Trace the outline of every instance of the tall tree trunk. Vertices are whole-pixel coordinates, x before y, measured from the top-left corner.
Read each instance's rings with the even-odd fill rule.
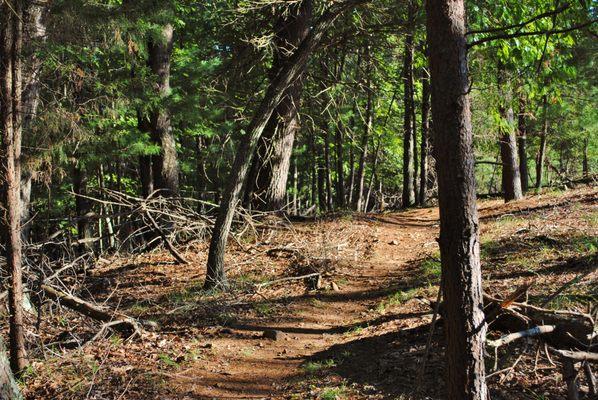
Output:
[[[26,60],[23,70],[23,80],[22,107],[23,111],[22,122],[24,137],[33,140],[30,130],[33,122],[36,117],[39,104],[40,78],[42,59],[36,55],[37,45],[46,40],[46,18],[49,5],[47,0],[41,0],[34,2],[29,2],[24,9],[24,36],[28,47],[24,49]],[[21,209],[22,241],[29,241],[31,225],[29,220],[31,215],[30,208],[31,193],[33,180],[33,172],[30,167],[25,160],[21,163],[22,170],[21,175]],[[26,159],[26,153],[21,158]]]
[[[486,336],[483,307],[479,243],[479,225],[476,201],[475,166],[470,109],[465,18],[464,0],[428,0],[426,4],[428,40],[431,72],[434,148],[437,164],[440,216],[440,244],[442,271],[442,288],[446,306],[445,332],[447,344],[446,348],[447,396],[448,400],[486,400],[488,396],[485,380],[484,347]]]
[[[165,105],[161,104],[158,108],[152,111],[150,117],[151,136],[153,141],[159,145],[161,149],[159,155],[152,156],[152,169],[155,189],[163,190],[162,195],[176,195],[179,191],[179,171],[175,137],[172,131],[170,113]],[[158,76],[157,87],[158,95],[164,99],[170,95],[170,69],[173,44],[173,25],[167,24],[162,28],[160,37],[154,40],[150,40],[149,46],[149,64],[152,72]]]
[[[318,183],[317,174],[317,157],[315,147],[315,132],[311,128],[308,134],[309,136],[310,167],[311,185],[311,206],[317,208],[317,193],[318,195],[317,186],[317,181]]]
[[[419,198],[419,204],[425,206],[427,201],[428,171],[428,154],[429,150],[428,146],[429,138],[429,123],[430,101],[430,90],[429,79],[427,75],[427,71],[423,71],[424,75],[422,81],[422,94],[421,117],[422,122],[421,127],[420,175]]]
[[[403,185],[402,206],[405,208],[412,206],[415,201],[414,178],[415,169],[414,160],[415,145],[412,119],[413,113],[413,62],[414,20],[415,4],[411,1],[408,7],[408,21],[407,32],[405,40],[405,46],[403,62],[404,105],[404,126],[403,149]]]
[[[241,139],[222,200],[212,235],[208,257],[205,286],[207,289],[216,287],[227,288],[227,283],[224,265],[225,250],[235,210],[242,195],[242,189],[257,145],[263,131],[278,104],[284,95],[285,91],[295,82],[303,71],[310,55],[320,42],[325,32],[334,22],[341,13],[361,2],[361,0],[350,0],[342,3],[336,3],[329,8],[315,24],[305,39],[294,53],[289,62],[271,82],[265,95]]]
[[[154,180],[152,166],[152,156],[148,155],[141,155],[139,158],[139,179],[141,186],[141,194],[143,198],[148,198],[154,191]],[[143,116],[140,110],[137,110],[137,125],[140,132],[150,132],[151,128],[149,120]]]
[[[293,175],[292,173],[292,213],[297,216],[299,207],[298,204],[298,192],[302,184],[299,181],[300,177],[299,176],[297,164],[297,158],[296,156],[292,158]]]
[[[330,150],[330,134],[327,125],[326,128],[323,133],[324,133],[324,171],[326,191],[326,203],[328,212],[333,210],[333,203],[332,184],[331,173]]]
[[[356,195],[354,198],[354,209],[359,212],[362,212],[365,180],[365,171],[368,152],[368,147],[370,135],[373,129],[374,107],[373,100],[374,92],[373,92],[371,76],[372,72],[372,63],[370,51],[370,47],[366,45],[365,54],[367,66],[366,76],[367,88],[367,100],[364,130],[361,141],[361,149],[356,179],[357,189]]]
[[[503,195],[505,202],[521,199],[524,196],[522,195],[521,180],[519,170],[519,163],[517,155],[517,146],[515,134],[512,128],[507,128],[503,127],[501,130],[500,146],[502,167],[502,179]],[[513,109],[509,107],[506,109],[502,108],[501,113],[511,127],[513,120]]]
[[[373,187],[375,182],[374,182],[377,172],[377,168],[379,156],[380,148],[381,141],[379,139],[376,145],[376,149],[374,152],[374,158],[372,164],[372,171],[369,182],[368,186],[368,190],[363,211],[367,213],[368,209]]]
[[[546,149],[547,142],[548,128],[547,103],[547,97],[545,94],[543,97],[543,126],[542,131],[540,134],[540,142],[538,152],[536,159],[536,189],[541,189],[544,176],[544,169]]]
[[[255,185],[252,189],[256,207],[263,210],[281,210],[285,205],[285,197],[290,165],[290,160],[296,134],[300,130],[299,115],[304,71],[300,71],[298,77],[286,90],[280,102],[276,107],[260,139],[253,162],[256,166],[256,179],[249,183]],[[304,0],[300,3],[293,5],[281,15],[274,27],[275,36],[274,41],[275,47],[273,64],[269,74],[272,81],[289,63],[293,52],[307,36],[313,8],[312,0]]]
[[[344,127],[339,114],[337,125],[335,132],[335,139],[336,161],[336,200],[337,208],[342,209],[345,207],[345,180],[344,169],[343,134]]]
[[[9,314],[10,364],[15,374],[20,374],[28,364],[25,346],[23,307],[22,258],[21,237],[21,213],[20,202],[22,119],[22,55],[23,33],[23,0],[15,0],[10,3],[4,2],[0,4],[0,131],[1,138],[0,149],[0,203],[4,208],[0,220],[0,237],[5,246],[6,269],[10,277],[9,294],[8,298]]]
[[[582,176],[585,178],[589,177],[590,173],[589,162],[588,154],[589,144],[589,137],[586,136],[584,139],[583,155],[582,166]]]
[[[503,65],[499,65],[498,72],[498,80],[499,90],[503,90],[502,101],[499,110],[501,118],[501,125],[499,129],[499,143],[501,155],[502,171],[502,179],[503,195],[505,202],[521,199],[522,197],[521,180],[519,168],[519,163],[517,155],[517,144],[514,129],[514,114],[511,102],[512,98],[509,83],[504,77],[505,73]]]
[[[351,139],[349,145],[349,172],[348,193],[347,204],[352,204],[353,200],[353,196],[355,183],[355,172],[356,174],[355,165],[355,153],[354,149],[355,147],[355,143],[353,135],[356,130],[352,128],[351,135]],[[352,123],[352,127],[355,125]]]
[[[525,115],[525,99],[520,96],[519,102],[518,125],[518,144],[519,164],[519,168],[521,180],[521,187],[523,194],[529,190],[529,175],[527,161],[528,163],[527,154],[527,129]]]
[[[85,197],[88,195],[87,190],[88,177],[83,167],[77,162],[73,167],[73,191],[75,194],[75,208],[77,220],[77,224],[78,238],[82,243],[80,247],[83,251],[90,251],[94,247],[87,240],[93,236],[89,217],[91,209],[90,201]]]

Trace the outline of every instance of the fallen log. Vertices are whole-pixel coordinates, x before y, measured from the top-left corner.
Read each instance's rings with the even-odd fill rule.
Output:
[[[43,283],[40,287],[47,297],[70,309],[80,313],[99,322],[108,323],[110,327],[129,337],[135,334],[139,334],[142,330],[142,324],[134,319],[125,315],[120,315],[115,312],[109,312],[101,308],[82,299],[56,289]]]

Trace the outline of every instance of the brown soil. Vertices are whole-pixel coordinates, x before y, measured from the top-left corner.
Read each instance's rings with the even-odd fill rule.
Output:
[[[229,293],[206,293],[201,291],[206,255],[206,243],[195,244],[183,251],[190,264],[183,266],[173,265],[167,253],[156,253],[127,260],[115,259],[102,262],[85,283],[91,296],[136,317],[156,320],[161,325],[157,332],[145,332],[142,337],[123,342],[116,335],[73,350],[59,348],[45,354],[46,361],[37,361],[27,382],[28,398],[153,399],[330,399],[443,398],[442,328],[437,328],[423,380],[416,379],[432,318],[429,301],[436,299],[438,279],[437,208],[376,215],[356,215],[298,224],[290,228],[258,231],[243,243],[232,244],[228,262],[235,289]],[[588,188],[561,194],[532,196],[522,201],[506,205],[494,200],[480,203],[486,291],[501,297],[523,283],[536,282],[529,293],[530,301],[547,297],[553,290],[582,271],[596,267],[596,247],[598,190]],[[493,399],[563,399],[564,388],[558,366],[552,366],[539,345],[519,343],[499,353],[498,369],[509,368],[520,354],[525,354],[515,368],[489,378]],[[577,308],[596,301],[596,270],[573,288],[571,296],[559,300],[562,307]],[[315,270],[323,271],[323,288],[314,291],[302,280],[276,283],[259,288],[255,285],[281,278],[302,275]],[[88,321],[81,321],[61,330],[95,333]],[[59,334],[57,318],[47,317],[41,329]],[[268,330],[281,331],[277,341],[261,337]],[[489,370],[494,362],[494,355],[488,357]]]

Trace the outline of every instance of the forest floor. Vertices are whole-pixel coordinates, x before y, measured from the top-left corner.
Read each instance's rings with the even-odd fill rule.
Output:
[[[45,316],[40,331],[53,333],[39,338],[45,342],[55,341],[32,365],[24,382],[28,399],[387,399],[442,398],[444,372],[442,327],[436,328],[424,377],[418,380],[419,363],[425,349],[432,316],[430,301],[436,300],[440,269],[437,239],[439,225],[437,208],[423,208],[401,212],[361,215],[344,215],[257,231],[239,243],[231,242],[227,263],[234,291],[223,293],[202,291],[208,243],[194,243],[182,251],[189,265],[175,265],[166,251],[125,258],[102,259],[84,283],[87,296],[137,318],[157,321],[159,328],[126,341],[116,334],[69,350],[57,343],[70,335],[94,335],[93,324],[81,317]],[[539,302],[580,273],[594,270],[549,305],[557,309],[584,309],[597,301],[598,189],[586,187],[565,192],[551,192],[504,205],[500,200],[480,201],[481,236],[484,286],[487,293],[502,298],[524,283],[531,283],[529,302]],[[497,370],[508,368],[523,354],[514,368],[488,377],[493,399],[563,399],[565,390],[559,365],[552,365],[540,345],[520,341],[498,352]],[[304,275],[316,270],[322,272],[322,288],[313,290],[304,279],[275,282],[279,279]],[[494,354],[487,358],[488,369],[494,370]]]

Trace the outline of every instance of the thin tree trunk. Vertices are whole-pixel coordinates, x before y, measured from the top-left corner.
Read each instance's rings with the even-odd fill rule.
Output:
[[[367,66],[366,76],[367,88],[367,99],[364,131],[361,140],[361,149],[356,179],[357,187],[357,192],[354,201],[354,207],[356,211],[361,212],[363,205],[363,201],[365,178],[365,172],[368,149],[369,138],[373,128],[373,117],[374,113],[373,106],[373,100],[374,92],[373,92],[371,76],[372,70],[372,64],[370,52],[370,47],[366,45],[365,54]]]
[[[337,208],[342,209],[345,207],[345,184],[344,165],[343,142],[343,132],[344,128],[339,114],[337,125],[335,132],[335,139],[336,161],[336,198]]]
[[[440,216],[440,243],[442,271],[442,287],[446,308],[445,331],[446,345],[447,399],[452,400],[486,400],[488,396],[485,380],[484,347],[486,336],[483,307],[479,243],[479,225],[476,200],[475,165],[470,109],[465,18],[464,0],[428,0],[426,4],[428,40],[431,72],[434,148],[437,164]]]
[[[427,71],[424,71],[424,76],[422,80],[422,98],[421,117],[422,121],[421,130],[420,175],[419,200],[420,205],[425,206],[427,200],[428,170],[428,157],[429,151],[428,147],[429,137],[429,124],[430,102],[430,90],[429,79],[427,75]]]
[[[547,97],[548,96],[544,95],[543,100],[543,128],[540,134],[540,143],[538,153],[536,159],[536,189],[541,189],[544,176],[544,169],[545,159],[547,140],[548,128],[547,105]]]
[[[415,85],[413,79],[415,79],[412,71],[411,94],[412,92],[411,101],[411,112],[412,114],[411,119],[412,123],[413,157],[413,179],[414,201],[417,205],[419,200],[418,183],[418,167],[419,167],[417,139],[417,125],[416,112],[417,114],[415,99]]]
[[[152,157],[152,169],[155,189],[163,190],[162,195],[176,195],[179,191],[179,171],[175,137],[172,131],[170,112],[163,104],[156,109],[152,111],[150,117],[151,135],[154,142],[160,145],[160,154]],[[158,95],[162,98],[168,97],[170,93],[170,70],[174,31],[172,25],[168,24],[162,28],[160,37],[155,40],[150,40],[149,46],[149,64],[152,72],[158,76],[157,87]]]
[[[527,152],[527,129],[525,115],[525,107],[526,105],[524,97],[520,97],[519,102],[518,127],[518,142],[519,164],[519,168],[521,180],[521,187],[523,194],[529,190],[529,178]]]
[[[381,141],[379,139],[374,154],[374,158],[372,164],[372,171],[369,182],[368,187],[368,192],[366,197],[364,209],[363,211],[366,212],[368,211],[369,204],[372,192],[372,189],[374,185],[374,180],[376,176],[377,172],[377,168]]]
[[[348,195],[347,204],[353,204],[353,198],[355,183],[355,147],[354,132],[356,131],[355,126],[355,118],[353,114],[350,121],[351,129],[351,136],[349,146],[349,174]],[[354,108],[354,113],[356,112]]]
[[[315,135],[313,130],[309,130],[309,141],[310,163],[311,189],[311,206],[318,208],[317,207],[317,193],[318,195],[317,186],[317,159],[315,147]]]
[[[224,262],[225,250],[235,210],[242,195],[242,189],[258,142],[265,127],[288,87],[297,79],[304,69],[310,55],[319,43],[325,32],[342,12],[358,4],[362,0],[351,0],[343,3],[336,3],[328,9],[314,26],[308,35],[295,52],[289,62],[271,82],[265,95],[254,115],[243,136],[232,167],[220,207],[212,235],[208,257],[205,287],[208,289],[217,287],[224,288],[228,287],[225,273]]]
[[[21,169],[22,97],[22,82],[23,0],[15,0],[10,3],[4,2],[0,4],[0,130],[1,137],[0,150],[0,202],[4,207],[0,221],[0,237],[5,246],[6,269],[10,277],[8,304],[9,308],[10,365],[15,374],[20,374],[27,366],[27,359],[24,334],[22,264],[20,191]]]
[[[49,6],[47,0],[41,0],[34,2],[29,2],[24,9],[24,34],[27,45],[25,52],[26,61],[23,72],[23,89],[22,98],[23,108],[22,122],[24,138],[32,138],[30,130],[36,117],[39,104],[41,83],[40,78],[42,60],[36,53],[36,45],[46,40],[46,17]],[[30,237],[30,205],[33,175],[33,171],[30,170],[31,166],[24,159],[22,163],[21,180],[21,211],[22,239],[26,243]],[[26,159],[26,154],[22,154],[22,158]]]
[[[499,142],[501,154],[502,168],[502,178],[503,196],[506,203],[513,200],[518,200],[522,198],[521,180],[519,168],[519,163],[517,155],[517,144],[514,129],[514,114],[511,102],[512,99],[509,84],[504,77],[505,73],[503,65],[499,65],[498,76],[498,81],[499,89],[503,89],[503,102],[500,106],[499,110],[502,124],[499,129],[500,140]]]
[[[139,158],[139,179],[141,186],[141,194],[143,198],[146,198],[154,192],[154,180],[152,168],[152,156],[148,155],[141,155]],[[150,132],[151,130],[150,122],[142,114],[139,109],[137,112],[137,125],[140,132]]]
[[[266,210],[281,210],[285,205],[285,197],[290,166],[290,161],[296,134],[300,130],[299,116],[304,70],[302,70],[295,81],[286,90],[280,102],[276,107],[260,139],[253,162],[255,166],[256,177],[251,183],[255,185],[252,189],[255,206],[259,209]],[[274,40],[275,46],[273,65],[270,71],[270,76],[272,80],[289,64],[293,52],[307,36],[313,9],[312,0],[304,0],[299,4],[292,5],[278,20],[274,27],[275,36]]]
[[[297,165],[297,157],[292,158],[293,172],[293,182],[292,189],[293,187],[292,200],[292,211],[294,215],[298,215],[298,191],[301,186],[299,182],[299,175]]]
[[[324,170],[326,193],[326,203],[328,212],[333,210],[333,203],[332,184],[331,173],[330,150],[330,135],[328,129],[325,129],[324,134]]]
[[[589,142],[589,137],[585,137],[587,138],[584,138],[583,157],[582,164],[582,176],[585,178],[589,177],[590,173],[589,162],[588,154]]]
[[[408,24],[406,37],[403,64],[404,103],[404,125],[403,148],[403,185],[402,206],[405,208],[412,206],[415,201],[414,178],[414,155],[415,147],[412,118],[413,114],[413,45],[414,35],[413,31],[414,27],[414,4],[410,3],[408,7]]]
[[[500,144],[502,167],[502,179],[503,195],[505,202],[521,199],[524,196],[522,195],[521,180],[519,170],[519,163],[517,155],[517,144],[514,131],[510,128],[501,128],[501,135]],[[501,108],[501,113],[511,127],[513,122],[513,109],[509,107],[506,110]]]
[[[87,188],[88,179],[85,169],[77,162],[73,167],[73,191],[75,194],[75,208],[77,220],[78,239],[82,242],[80,248],[84,251],[90,251],[93,247],[88,241],[92,236],[92,231],[90,221],[88,217],[91,210],[90,200],[85,197],[88,195]]]

